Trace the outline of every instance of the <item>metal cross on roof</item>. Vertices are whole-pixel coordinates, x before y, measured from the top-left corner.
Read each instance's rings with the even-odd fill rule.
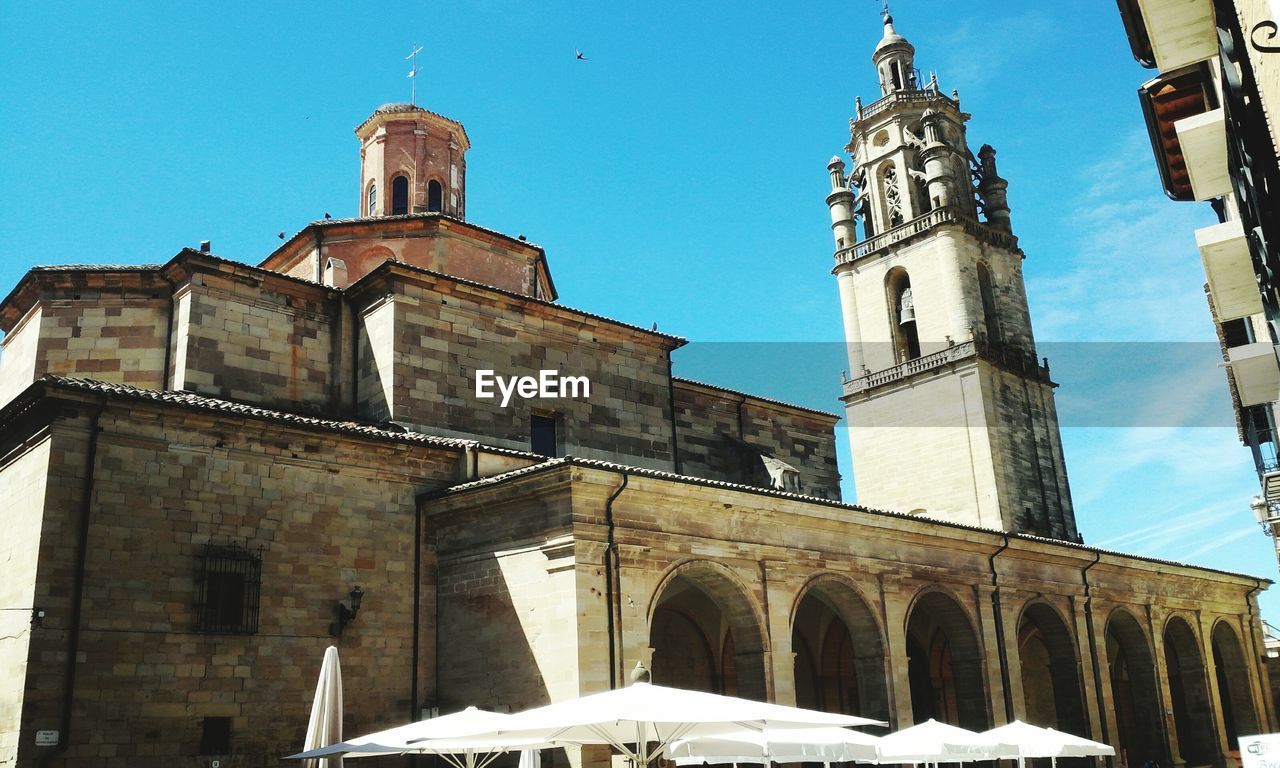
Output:
[[[411,104],[416,105],[416,76],[421,70],[417,63],[417,56],[424,49],[419,45],[413,42],[411,53],[404,60],[412,60],[412,66],[407,76],[411,81]]]

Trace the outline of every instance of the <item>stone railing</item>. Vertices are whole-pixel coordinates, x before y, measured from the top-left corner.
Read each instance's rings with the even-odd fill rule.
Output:
[[[972,357],[981,357],[1015,373],[1048,382],[1050,377],[1047,361],[1042,365],[1034,355],[1019,348],[1003,344],[987,344],[979,340],[969,340],[912,360],[844,382],[843,393],[847,396],[859,393]]]
[[[938,352],[903,362],[895,366],[844,382],[844,392],[846,396],[859,393],[891,382],[911,377],[917,374],[977,355],[977,345],[973,340],[949,347]]]
[[[993,228],[950,207],[936,209],[870,238],[836,251],[835,256],[836,266],[852,262],[894,244],[909,240],[942,224],[959,224],[969,234],[991,245],[1017,251],[1018,243],[1016,236]]]
[[[902,104],[927,104],[934,101],[941,100],[953,107],[959,108],[954,101],[932,89],[925,89],[921,90],[902,90],[885,96],[860,109],[855,117],[851,119],[851,126],[858,121],[867,119],[894,106]]]

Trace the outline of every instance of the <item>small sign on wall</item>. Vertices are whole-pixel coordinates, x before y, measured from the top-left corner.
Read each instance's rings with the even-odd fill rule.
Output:
[[[37,730],[35,736],[35,742],[36,746],[56,746],[59,742],[60,731],[56,730]]]
[[[1265,734],[1252,736],[1243,736],[1239,738],[1240,756],[1243,768],[1280,768],[1280,734]]]

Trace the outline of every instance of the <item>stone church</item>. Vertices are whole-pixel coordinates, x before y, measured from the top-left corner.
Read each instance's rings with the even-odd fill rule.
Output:
[[[847,156],[829,164],[835,276],[850,356],[843,398],[857,471],[859,506],[840,501],[833,414],[672,376],[672,356],[684,340],[561,305],[543,248],[466,220],[466,155],[471,142],[461,123],[410,104],[385,104],[360,125],[359,217],[313,221],[254,266],[186,248],[161,264],[33,267],[0,304],[0,489],[6,533],[0,555],[0,766],[266,766],[300,747],[323,648],[339,645],[346,688],[346,732],[355,734],[470,705],[513,710],[624,684],[637,661],[650,666],[657,682],[882,718],[897,728],[930,716],[979,730],[1019,718],[1116,744],[1124,765],[1236,765],[1236,736],[1275,729],[1255,599],[1265,580],[1092,548],[1081,543],[1069,494],[1048,366],[1037,359],[1006,191],[990,146],[971,154],[959,99],[916,73],[913,48],[887,20],[873,57],[882,93],[852,116]],[[479,396],[482,376],[530,377],[518,386]]]

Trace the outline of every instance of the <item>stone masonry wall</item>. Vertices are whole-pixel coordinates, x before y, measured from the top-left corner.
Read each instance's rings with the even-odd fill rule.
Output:
[[[52,441],[46,437],[0,466],[0,499],[4,500],[5,512],[4,517],[5,535],[0,538],[0,609],[0,645],[0,711],[0,766],[12,766],[16,760],[24,699],[23,692],[34,620],[31,612],[25,609],[36,606],[35,595],[38,549],[30,543],[40,539],[42,518]]]
[[[440,635],[437,701],[442,713],[470,705],[491,708],[502,705],[513,711],[579,695],[578,654],[589,650],[579,648],[574,548],[568,537],[571,525],[569,498],[535,489],[527,496],[493,495],[464,515],[437,515],[435,501],[425,500],[422,507],[428,521],[427,543],[435,552]]]
[[[415,495],[457,480],[459,454],[426,447],[350,438],[181,409],[112,403],[102,414],[92,484],[73,728],[65,754],[53,765],[166,766],[195,759],[204,717],[231,717],[233,755],[221,756],[227,766],[269,766],[301,745],[323,650],[330,644],[339,645],[348,699],[346,727],[351,734],[389,726],[410,716],[414,626]],[[49,608],[44,627],[33,631],[23,718],[24,740],[59,724],[77,537],[90,406],[65,414],[55,425],[35,602]],[[196,630],[197,565],[206,545],[237,545],[262,556],[260,628],[252,635],[205,634]],[[360,614],[337,639],[328,633],[335,606],[356,584],[366,591]],[[19,745],[19,766],[33,765],[47,749],[27,740]],[[430,664],[431,648],[422,647],[424,664]]]
[[[805,410],[772,403],[746,394],[734,393],[678,379],[674,385],[677,433],[681,473],[706,478],[769,487],[769,479],[758,453],[764,452],[788,463],[800,472],[801,492],[825,498],[839,499],[839,473],[836,465],[834,424],[836,417],[825,417]]]
[[[504,298],[464,284],[423,275],[392,282],[388,287],[395,297],[391,418],[428,433],[475,438],[494,446],[525,450],[530,446],[530,415],[537,413],[557,418],[563,453],[671,470],[672,466],[668,360],[658,344],[634,332],[560,315],[554,308]],[[484,369],[502,376],[536,376],[543,368],[567,376],[586,376],[590,383],[590,397],[513,399],[504,407],[499,398],[479,399],[476,395],[476,371]],[[363,382],[373,380],[375,368],[384,371],[387,348],[362,353],[356,367]],[[370,394],[362,399],[366,418],[378,413]]]
[[[324,292],[291,285],[289,290],[262,280],[242,277],[231,270],[197,272],[179,296],[179,321],[174,343],[179,347],[173,387],[205,395],[301,412],[322,412],[333,406],[335,340],[333,316],[337,303],[326,301]]]

